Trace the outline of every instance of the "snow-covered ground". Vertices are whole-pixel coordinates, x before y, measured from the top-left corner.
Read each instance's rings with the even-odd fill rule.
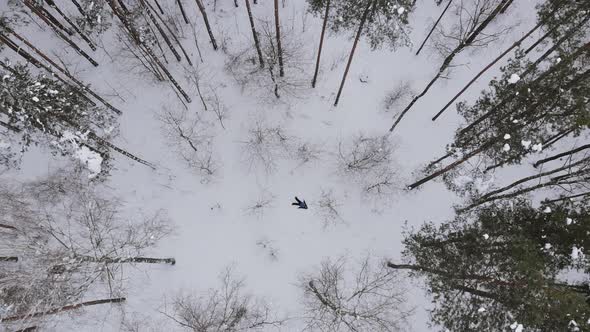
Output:
[[[244,278],[249,291],[268,300],[276,311],[296,318],[300,313],[300,291],[295,284],[302,273],[313,271],[324,258],[346,255],[355,260],[369,254],[379,258],[400,260],[404,225],[417,226],[426,221],[442,221],[452,216],[452,205],[460,201],[439,183],[430,183],[419,190],[409,192],[402,189],[425,163],[442,155],[460,120],[452,109],[435,122],[429,120],[469,79],[534,22],[534,1],[520,1],[504,20],[523,21],[511,34],[483,52],[462,54],[456,61],[465,65],[453,69],[451,79],[439,81],[408,115],[389,139],[395,144],[394,157],[398,166],[398,192],[384,199],[375,200],[362,195],[358,183],[337,171],[338,144],[348,144],[354,135],[363,133],[369,136],[386,135],[393,121],[394,112],[385,112],[382,105],[385,95],[401,81],[410,81],[414,90],[422,89],[441,62],[427,49],[419,56],[414,55],[415,49],[381,50],[372,51],[363,41],[359,44],[339,106],[332,106],[352,41],[346,36],[327,35],[317,89],[305,87],[295,96],[273,101],[272,92],[241,88],[226,70],[228,56],[221,50],[213,51],[194,2],[185,1],[193,22],[197,21],[197,31],[204,62],[200,63],[189,28],[183,41],[203,78],[203,85],[215,87],[228,115],[223,128],[215,121],[211,130],[214,159],[218,161],[218,172],[208,183],[187,167],[165,138],[158,117],[164,109],[181,109],[182,105],[168,83],[155,82],[149,75],[134,73],[132,61],[119,61],[120,45],[111,32],[105,34],[103,44],[109,54],[99,51],[92,55],[101,65],[93,69],[48,30],[42,32],[33,23],[26,34],[45,50],[52,50],[71,61],[69,67],[98,92],[125,112],[120,119],[120,136],[114,141],[117,145],[157,165],[156,171],[118,155],[106,186],[124,201],[127,212],[165,210],[176,227],[175,233],[163,241],[153,255],[176,258],[176,266],[139,266],[127,270],[129,279],[126,312],[139,313],[157,320],[167,319],[158,312],[172,295],[184,290],[199,292],[218,285],[218,275],[229,265]],[[288,158],[279,158],[273,171],[250,165],[244,147],[251,129],[258,124],[282,127],[292,139],[317,146],[321,151],[319,159],[304,165]],[[305,73],[285,72],[311,81],[322,21],[306,12],[306,1],[286,0],[281,12],[284,31],[292,30],[300,43]],[[209,17],[218,40],[232,53],[252,42],[245,6],[234,8],[232,1],[218,1],[216,12],[208,2]],[[113,310],[94,309],[75,320],[79,330],[119,330],[119,313]],[[434,1],[418,1],[417,10],[411,15],[413,43],[420,42],[441,10]],[[427,331],[429,300],[421,289],[419,281],[406,280],[411,294],[408,307],[416,306],[416,313],[410,320],[413,331]],[[25,179],[46,174],[63,161],[50,159],[41,153],[32,153],[26,157],[20,172],[3,175]],[[339,204],[340,223],[326,227],[317,207],[322,191],[333,193]],[[194,84],[185,78],[187,62],[178,64],[169,56],[171,71],[193,99],[188,112],[204,113]],[[257,19],[272,19],[272,1],[261,1],[252,8]],[[473,99],[492,77],[494,70],[482,77],[466,97]],[[303,210],[290,206],[294,196],[305,199],[310,209]],[[250,208],[262,199],[269,202],[262,212],[253,214]],[[295,320],[284,327],[284,331],[297,331],[300,323]],[[276,250],[276,260],[260,244],[261,240]],[[161,1],[165,8],[175,9],[173,0]],[[112,94],[112,89],[117,90],[122,100]]]

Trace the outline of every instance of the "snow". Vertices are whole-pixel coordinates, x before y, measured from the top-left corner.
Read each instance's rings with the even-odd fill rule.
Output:
[[[572,224],[572,220],[573,221],[571,218],[567,217],[566,220],[566,225],[568,225]]]
[[[542,211],[545,213],[551,213],[552,211],[552,209],[548,206]]]
[[[537,143],[539,144],[535,144],[532,146],[532,150],[537,152],[541,152],[543,148],[543,147],[542,143]]]
[[[546,250],[548,250],[552,248],[552,245],[549,243],[545,243],[544,248]]]
[[[506,140],[507,140],[511,138],[511,135],[510,134],[506,134],[502,137]]]
[[[583,248],[578,248],[578,247],[574,245],[572,248],[571,256],[572,260],[574,260],[583,259],[585,256],[583,252]]]
[[[0,149],[8,149],[11,145],[10,143],[0,139]]]
[[[92,151],[85,146],[83,146],[76,151],[75,150],[74,157],[77,158],[81,162],[86,165],[87,169],[90,171],[89,178],[94,178],[102,171],[101,167],[103,159],[98,153]]]
[[[513,84],[517,83],[520,79],[520,76],[517,74],[511,74],[510,78],[508,79],[508,83]]]
[[[532,143],[532,141],[527,140],[523,140],[522,139],[521,144],[525,149],[529,149],[529,148]]]
[[[397,10],[398,15],[402,15],[405,11],[405,8],[403,7],[399,7]]]
[[[487,234],[483,234],[483,238],[486,240],[488,240],[489,239],[489,235]]]
[[[511,151],[510,150],[511,148],[509,144],[508,143],[504,144],[502,151],[503,150],[505,152]]]
[[[35,96],[31,98],[33,99],[32,100],[35,102],[39,102],[39,98]]]
[[[480,307],[477,311],[478,313],[482,313],[486,311],[487,310],[483,307]]]

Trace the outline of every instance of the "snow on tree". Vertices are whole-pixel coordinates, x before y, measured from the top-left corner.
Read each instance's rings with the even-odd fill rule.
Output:
[[[109,152],[102,142],[111,138],[116,132],[116,118],[109,111],[95,106],[76,89],[44,75],[34,75],[25,67],[21,65],[16,65],[8,70],[0,72],[1,79],[0,84],[0,112],[6,120],[5,124],[7,129],[2,135],[19,147],[20,152],[14,157],[19,158],[32,145],[40,145],[48,149],[54,154],[69,155],[80,160],[89,167],[91,175],[95,176],[103,170],[108,171]],[[4,155],[2,159],[8,161],[7,153],[0,151]],[[12,145],[11,152],[17,152],[16,148]],[[4,167],[9,165],[5,162]]]

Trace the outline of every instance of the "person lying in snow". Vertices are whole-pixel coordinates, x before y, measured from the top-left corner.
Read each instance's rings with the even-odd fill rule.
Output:
[[[299,200],[295,195],[295,202],[292,203],[293,206],[298,206],[299,209],[308,209],[307,205],[304,199],[303,201]]]

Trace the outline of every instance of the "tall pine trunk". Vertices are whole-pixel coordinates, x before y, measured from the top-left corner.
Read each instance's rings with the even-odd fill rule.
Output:
[[[334,106],[337,106],[348,74],[352,61],[358,42],[362,33],[362,30],[366,21],[369,11],[371,7],[376,0],[372,0],[368,2],[368,3],[363,13],[353,44],[349,57],[342,79],[335,101]]]
[[[93,51],[96,51],[96,47],[92,41],[80,30],[78,26],[71,21],[66,14],[64,14],[61,10],[55,3],[53,0],[45,0],[45,2],[57,12],[74,30],[88,45]]]
[[[111,298],[107,299],[88,301],[79,303],[51,309],[44,311],[27,314],[6,317],[2,318],[2,322],[10,322],[38,317],[60,313],[65,311],[69,311],[89,306],[112,303],[120,303],[125,301],[125,298]]]
[[[59,37],[67,43],[94,66],[97,67],[98,63],[93,59],[75,43],[65,35],[57,28],[52,24],[50,20],[41,13],[38,8],[31,4],[26,0],[25,0],[25,4],[39,17],[47,24],[48,24]]]
[[[180,9],[182,16],[184,20],[185,24],[190,24],[190,23],[187,16],[182,3],[181,1],[183,0],[176,0],[176,2],[178,5]]]
[[[218,49],[217,43],[214,37],[208,18],[205,7],[204,6],[202,2],[202,0],[195,0],[198,7],[203,17],[204,22],[212,44],[213,49],[216,50]]]
[[[274,0],[274,10],[275,28],[277,47],[279,66],[279,76],[282,77],[284,76],[284,72],[283,55],[281,42],[280,27],[279,11],[278,0]]]
[[[255,46],[256,48],[259,59],[259,63],[261,68],[264,68],[264,60],[263,55],[260,44],[257,32],[255,28],[254,21],[253,17],[249,0],[245,0],[246,7],[252,32]]]
[[[420,55],[419,54],[432,34],[438,25],[442,18],[445,14],[450,6],[453,0],[449,0],[448,4],[446,6],[441,14],[438,18],[420,46],[416,53],[416,55]]]
[[[476,38],[493,20],[496,17],[509,1],[507,0],[502,0],[484,21],[476,28],[473,31],[466,39],[461,41],[457,47],[451,51],[451,52],[444,60],[437,73],[420,93],[416,95],[400,114],[394,122],[389,131],[393,132],[396,127],[407,113],[419,99],[423,97],[451,64],[454,58],[467,47],[473,43]]]
[[[318,52],[314,74],[312,81],[312,88],[315,88],[316,83],[319,70],[321,55],[323,44],[328,18],[330,6],[330,0],[327,0],[325,13],[322,28],[319,45]]]

